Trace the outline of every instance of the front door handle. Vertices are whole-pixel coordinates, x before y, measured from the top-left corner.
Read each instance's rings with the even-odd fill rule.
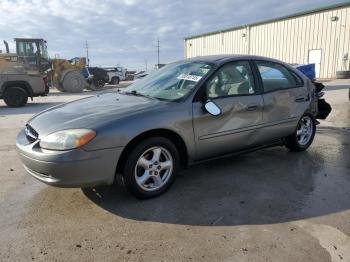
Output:
[[[300,96],[295,99],[295,102],[302,102],[309,101],[310,98],[308,94],[307,96]]]
[[[246,110],[248,111],[252,111],[257,110],[258,106],[256,105],[251,105],[247,106]]]

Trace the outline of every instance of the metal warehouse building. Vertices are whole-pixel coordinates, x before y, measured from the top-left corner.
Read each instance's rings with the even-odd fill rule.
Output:
[[[248,54],[265,56],[275,58],[293,64],[315,63],[316,67],[316,77],[321,78],[334,78],[337,70],[350,70],[349,60],[350,46],[350,2],[347,2],[291,15],[270,20],[244,25],[208,33],[187,37],[184,40],[185,57],[188,58],[205,55],[226,54]]]

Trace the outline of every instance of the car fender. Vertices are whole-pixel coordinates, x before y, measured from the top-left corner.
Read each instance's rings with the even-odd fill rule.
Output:
[[[124,118],[120,119],[99,127],[97,127],[97,137],[84,147],[85,150],[96,150],[115,147],[125,147],[135,138],[145,133],[157,130],[168,130],[178,135],[184,142],[187,148],[188,154],[189,156],[193,156],[195,151],[195,146],[192,122],[192,113],[191,109],[186,109],[187,107],[182,105],[175,110],[166,109],[155,112],[151,110],[148,112],[137,112]]]

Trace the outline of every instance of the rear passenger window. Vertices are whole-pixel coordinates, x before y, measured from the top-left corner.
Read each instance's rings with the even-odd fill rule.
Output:
[[[270,62],[261,61],[257,61],[258,70],[259,70],[262,80],[265,93],[266,92],[282,89],[285,89],[295,87],[299,85],[296,81],[295,77],[290,73],[288,69],[281,65],[276,63]]]

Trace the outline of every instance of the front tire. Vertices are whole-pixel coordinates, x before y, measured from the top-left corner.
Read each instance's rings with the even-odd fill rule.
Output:
[[[6,89],[3,95],[4,102],[10,107],[21,107],[25,105],[27,105],[26,104],[28,100],[28,96],[27,91],[20,87],[10,87]]]
[[[66,73],[62,82],[62,85],[65,91],[71,93],[79,93],[83,91],[86,87],[87,86],[87,82],[86,80],[80,72],[76,70],[72,70]]]
[[[177,149],[173,143],[167,139],[162,137],[152,137],[154,138],[149,138],[136,145],[129,155],[124,166],[123,176],[127,190],[138,198],[143,199],[154,197],[159,195],[166,191],[170,186],[174,182],[179,165],[179,154]]]
[[[310,146],[313,141],[315,135],[316,129],[316,122],[314,116],[308,113],[303,115],[299,121],[296,129],[294,133],[286,138],[286,147],[293,151],[297,152],[304,151]]]

